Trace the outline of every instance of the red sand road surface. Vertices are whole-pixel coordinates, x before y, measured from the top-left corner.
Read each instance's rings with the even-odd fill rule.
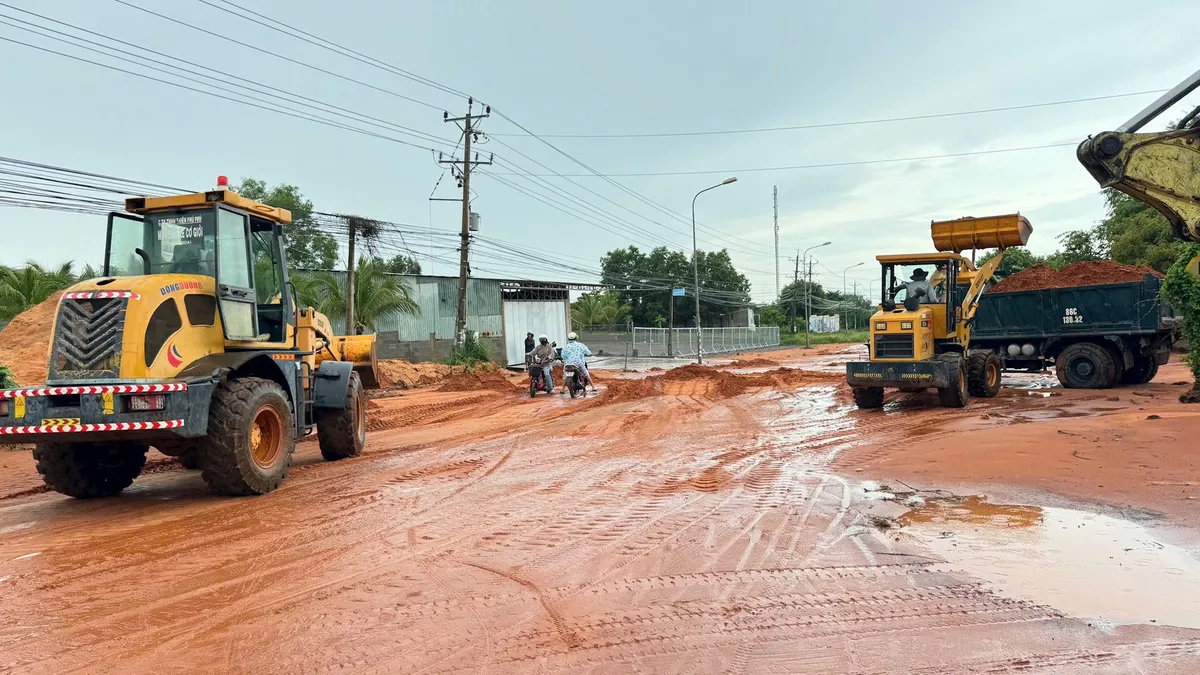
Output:
[[[932,487],[999,481],[1010,487],[1161,511],[1175,524],[1196,524],[1195,502],[1135,485],[1194,478],[1195,421],[1199,415],[1171,399],[1179,369],[1168,368],[1149,386],[1041,398],[1016,389],[958,411],[931,407],[922,395],[894,395],[884,411],[853,411],[834,364],[859,349],[840,345],[769,353],[770,360],[812,371],[741,375],[724,369],[635,374],[637,382],[621,382],[615,372],[596,371],[597,383],[614,391],[585,401],[522,394],[523,378],[488,375],[479,387],[407,390],[371,400],[368,452],[360,458],[325,464],[312,442],[300,444],[293,472],[280,491],[255,499],[210,497],[197,473],[163,467],[114,500],[76,501],[52,493],[28,494],[38,483],[28,453],[0,453],[0,672],[443,673],[1165,673],[1200,672],[1200,631],[1145,625],[1097,627],[1049,606],[1000,596],[966,573],[940,568],[918,544],[869,525],[856,486],[860,477],[906,470]],[[1046,481],[1064,461],[1058,429],[1072,434],[1085,481]],[[1132,442],[1164,449],[1118,458],[1102,431],[1117,429]],[[971,453],[957,446],[992,438],[1024,439]],[[1011,467],[1041,465],[1031,449],[1045,449],[1047,467],[1027,473]],[[1125,491],[1088,488],[1098,478]]]

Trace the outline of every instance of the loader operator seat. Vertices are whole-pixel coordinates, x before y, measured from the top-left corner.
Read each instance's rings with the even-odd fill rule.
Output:
[[[171,272],[179,274],[191,274],[213,276],[212,271],[209,267],[209,263],[202,258],[203,251],[200,245],[193,243],[174,245],[171,266]]]

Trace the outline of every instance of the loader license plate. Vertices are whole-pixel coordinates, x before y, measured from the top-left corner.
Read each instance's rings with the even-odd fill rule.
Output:
[[[132,411],[149,411],[162,410],[165,406],[165,395],[159,394],[155,395],[143,395],[131,396],[129,400],[129,409]]]

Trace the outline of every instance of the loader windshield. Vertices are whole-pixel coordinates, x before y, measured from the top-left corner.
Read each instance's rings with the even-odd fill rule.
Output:
[[[892,268],[894,276],[885,282],[891,285],[886,291],[888,296],[898,303],[902,303],[911,295],[919,295],[919,304],[937,304],[942,302],[944,287],[943,281],[945,277],[944,266],[940,267],[932,263],[923,264],[896,265]]]
[[[111,219],[109,242],[105,266],[107,276],[129,276],[145,274],[194,274],[211,276],[215,274],[216,243],[214,223],[215,212],[209,209],[186,212],[148,214],[143,221],[124,219]]]

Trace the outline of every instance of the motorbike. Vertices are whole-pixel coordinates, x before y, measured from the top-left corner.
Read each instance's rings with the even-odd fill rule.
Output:
[[[539,391],[553,393],[548,386],[548,381],[545,375],[544,368],[552,368],[552,364],[546,366],[542,366],[537,364],[530,364],[528,368],[530,376],[529,387],[530,398],[534,398]]]
[[[588,378],[584,376],[582,371],[575,365],[564,365],[564,390],[570,394],[571,398],[575,398],[578,394],[586,396],[586,390],[589,383]]]

